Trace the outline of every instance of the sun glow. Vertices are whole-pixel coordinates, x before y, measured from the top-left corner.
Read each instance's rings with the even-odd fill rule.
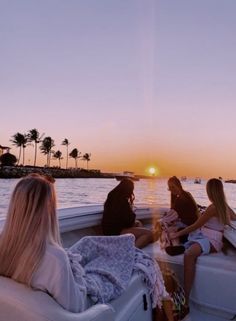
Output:
[[[158,173],[157,172],[156,168],[152,167],[151,166],[148,170],[149,174],[153,176],[154,176]]]

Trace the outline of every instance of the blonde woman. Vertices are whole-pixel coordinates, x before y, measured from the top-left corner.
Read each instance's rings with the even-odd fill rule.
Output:
[[[83,311],[86,307],[86,287],[83,278],[75,282],[67,255],[61,245],[56,212],[56,198],[53,184],[45,177],[34,174],[21,179],[16,186],[11,198],[7,217],[0,241],[0,275],[8,277],[34,288],[50,293],[57,302],[67,310],[74,312],[78,312]]]
[[[63,249],[60,239],[56,209],[56,198],[53,183],[49,178],[34,174],[23,178],[18,182],[12,194],[7,217],[0,239],[0,275],[11,278],[30,287],[49,293],[62,307],[71,312],[81,312],[93,303],[100,302],[106,303],[120,295],[129,284],[132,273],[137,272],[142,274],[150,291],[153,306],[163,307],[169,321],[173,321],[172,304],[170,297],[166,290],[160,270],[156,262],[143,252],[134,247],[134,235],[113,236],[107,237],[99,236],[83,238],[67,251]],[[120,255],[114,256],[114,249]],[[90,301],[86,299],[90,296]]]
[[[207,182],[206,189],[208,197],[211,203],[197,221],[184,229],[170,235],[172,239],[188,234],[189,234],[188,241],[182,248],[182,252],[184,252],[184,286],[187,305],[195,273],[195,267],[198,256],[214,252],[219,252],[222,248],[222,242],[224,225],[230,224],[230,220],[236,220],[236,215],[226,202],[222,181],[213,177]],[[181,245],[176,247],[181,251]]]

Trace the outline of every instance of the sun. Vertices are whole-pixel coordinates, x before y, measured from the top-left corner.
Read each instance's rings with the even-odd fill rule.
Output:
[[[154,167],[150,167],[148,171],[150,175],[154,176],[156,173],[157,172],[155,168]]]

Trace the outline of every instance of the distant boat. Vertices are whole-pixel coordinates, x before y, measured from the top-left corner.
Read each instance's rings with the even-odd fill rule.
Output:
[[[201,184],[201,178],[197,177],[196,177],[194,181],[195,184]]]
[[[139,181],[139,178],[136,176],[135,176],[133,172],[127,171],[122,172],[124,173],[118,174],[115,176],[116,180],[120,181],[126,178],[130,179],[134,181]]]

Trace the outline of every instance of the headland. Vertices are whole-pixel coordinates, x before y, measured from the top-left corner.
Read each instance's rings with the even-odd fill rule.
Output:
[[[8,179],[9,178],[20,178],[33,173],[37,173],[45,175],[49,175],[55,178],[115,178],[117,174],[113,173],[106,173],[96,169],[71,168],[66,169],[58,167],[54,167],[24,166],[0,166],[0,178]],[[142,179],[152,178],[153,177],[141,175],[136,175],[137,178]]]
[[[36,173],[44,175],[49,175],[55,178],[113,178],[114,174],[107,173],[103,173],[99,170],[88,170],[80,168],[71,168],[65,169],[57,167],[53,167],[23,166],[4,166],[0,167],[0,178],[20,178],[25,176],[29,174]]]

